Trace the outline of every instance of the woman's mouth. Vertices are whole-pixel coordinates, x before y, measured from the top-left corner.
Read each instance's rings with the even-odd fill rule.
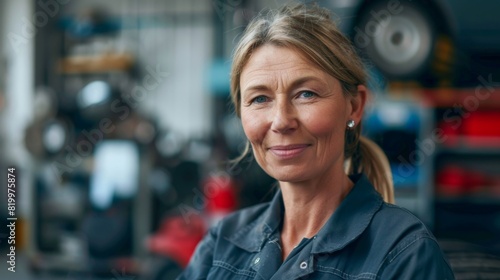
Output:
[[[294,144],[292,145],[281,145],[271,146],[269,149],[274,155],[281,159],[291,159],[300,156],[305,149],[311,145],[305,144]]]

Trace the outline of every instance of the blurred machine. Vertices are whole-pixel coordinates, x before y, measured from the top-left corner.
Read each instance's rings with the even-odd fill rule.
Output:
[[[484,0],[479,3],[466,0],[427,0],[419,1],[403,0],[399,1],[389,0],[359,0],[347,1],[321,0],[320,5],[331,9],[340,19],[342,30],[351,37],[358,50],[388,78],[392,80],[404,80],[415,81],[427,87],[460,86],[475,86],[477,73],[498,73],[497,65],[500,60],[500,28],[497,12],[500,8],[500,2],[493,0]]]
[[[374,104],[367,110],[363,125],[364,133],[380,145],[388,157],[394,181],[396,204],[406,208],[413,212],[429,225],[433,224],[432,210],[433,192],[433,187],[430,183],[432,174],[432,163],[437,143],[431,138],[432,134],[433,122],[430,112],[422,107],[422,104],[414,100],[390,99],[382,95],[376,95]]]

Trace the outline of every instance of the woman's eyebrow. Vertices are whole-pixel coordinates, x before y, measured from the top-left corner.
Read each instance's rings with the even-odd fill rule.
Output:
[[[269,90],[269,87],[263,84],[254,84],[256,85],[251,85],[241,90],[243,91],[240,92],[245,93],[256,91],[265,91]]]
[[[306,77],[302,77],[292,82],[290,86],[292,88],[298,87],[298,86],[302,85],[307,82],[312,81],[320,82],[321,84],[325,84],[325,82],[321,79],[315,76],[304,76]]]
[[[316,81],[322,83],[320,84],[324,84],[323,80],[315,76],[306,76],[295,80],[290,84],[289,88],[295,88],[307,82],[312,81]],[[242,90],[242,94],[244,92],[261,91],[264,91],[269,90],[269,86],[268,86],[264,84],[254,84],[256,85],[252,85],[248,86]]]

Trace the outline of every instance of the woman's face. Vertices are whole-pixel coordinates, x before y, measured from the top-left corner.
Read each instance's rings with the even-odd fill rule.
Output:
[[[352,119],[359,123],[366,94],[362,85],[357,89],[363,91],[362,98],[345,97],[339,81],[322,70],[306,59],[298,52],[290,48],[265,45],[254,51],[242,72],[240,80],[241,96],[241,118],[245,133],[251,144],[257,162],[269,175],[280,181],[287,182],[298,182],[321,178],[332,171],[337,174],[343,170],[343,160],[344,138],[348,120]]]

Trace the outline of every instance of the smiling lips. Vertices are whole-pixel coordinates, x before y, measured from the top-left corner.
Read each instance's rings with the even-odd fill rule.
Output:
[[[296,144],[292,145],[279,145],[270,147],[269,150],[276,156],[281,159],[291,159],[300,155],[306,148],[310,146],[311,145],[305,144]]]

